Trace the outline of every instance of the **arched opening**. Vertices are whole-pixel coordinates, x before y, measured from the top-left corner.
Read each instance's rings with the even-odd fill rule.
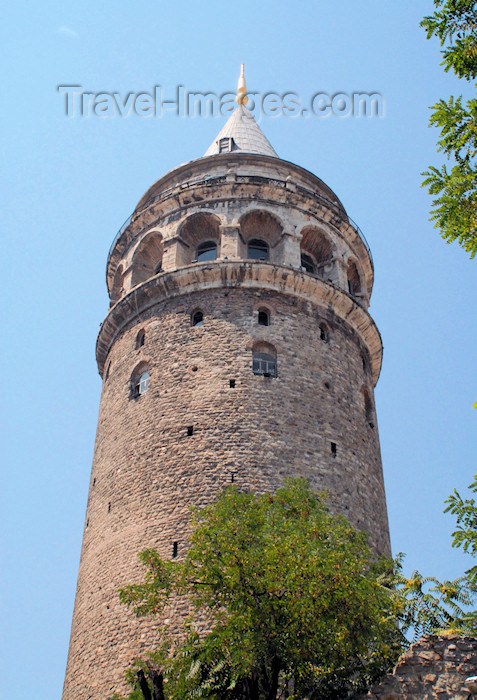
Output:
[[[136,350],[145,345],[145,330],[141,329],[138,333],[136,337],[135,348]]]
[[[178,254],[178,258],[177,262],[178,266],[196,261],[201,262],[214,260],[219,256],[220,236],[220,220],[215,215],[207,213],[197,213],[187,218],[179,230],[179,237],[181,244],[181,249]]]
[[[361,285],[360,278],[356,264],[350,260],[347,270],[348,290],[351,295],[355,296],[361,293]]]
[[[283,227],[276,218],[266,211],[258,210],[247,212],[240,220],[240,230],[246,245],[246,250],[245,254],[248,259],[259,260],[273,260],[272,252],[276,247],[282,235]]]
[[[301,263],[307,273],[323,277],[325,265],[333,259],[333,244],[329,237],[323,232],[317,228],[312,226],[308,226],[301,231],[302,237],[300,244],[301,252]]]
[[[363,391],[364,399],[365,415],[366,421],[371,428],[374,429],[375,425],[374,413],[373,406],[370,396],[366,388]]]
[[[150,231],[139,243],[133,255],[132,262],[132,268],[131,285],[135,286],[149,279],[162,270],[163,246],[163,238],[161,233],[157,231]]]
[[[270,324],[270,313],[267,309],[262,307],[258,311],[258,325],[267,326],[271,325]]]
[[[322,323],[319,325],[320,333],[320,340],[324,342],[328,342],[330,337],[329,328],[326,323]]]
[[[142,362],[135,369],[131,375],[130,385],[131,387],[131,395],[133,398],[137,398],[147,393],[150,383],[150,375],[148,367],[146,363]]]
[[[202,311],[200,310],[195,310],[191,315],[191,325],[194,326],[199,327],[203,326],[203,322],[204,316]]]
[[[261,239],[253,239],[248,242],[247,248],[247,258],[256,260],[269,261],[269,246],[267,242]]]
[[[252,369],[254,374],[266,377],[277,377],[277,356],[276,349],[270,343],[257,343],[252,350]]]
[[[202,262],[214,260],[217,258],[217,244],[213,241],[206,241],[199,244],[197,248],[196,254],[196,258],[197,262]]]
[[[124,281],[124,273],[123,266],[121,263],[116,270],[114,277],[112,290],[110,296],[110,305],[113,306],[119,299],[122,295],[124,291],[123,285]]]

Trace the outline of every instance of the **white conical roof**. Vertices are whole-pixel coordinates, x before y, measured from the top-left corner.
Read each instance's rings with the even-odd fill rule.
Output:
[[[256,122],[252,114],[243,104],[239,104],[215,139],[205,153],[204,157],[209,156],[228,151],[261,154],[278,157],[275,151],[265,136]],[[234,139],[229,149],[226,144],[220,148],[219,144],[221,139],[231,138]]]

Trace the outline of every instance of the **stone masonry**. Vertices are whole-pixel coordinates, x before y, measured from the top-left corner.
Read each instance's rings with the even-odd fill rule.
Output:
[[[472,637],[426,635],[408,649],[400,658],[394,672],[386,677],[369,691],[361,700],[398,700],[402,698],[417,700],[468,700],[475,697],[465,683],[466,678],[475,676],[477,669],[477,639]]]
[[[116,238],[108,257],[107,280],[111,306],[97,338],[97,361],[103,384],[63,700],[104,700],[124,688],[123,673],[129,662],[157,642],[154,621],[139,619],[119,605],[117,588],[142,577],[136,554],[147,547],[156,547],[164,558],[181,557],[187,545],[189,507],[205,505],[232,482],[242,489],[275,490],[288,476],[305,476],[316,490],[328,490],[330,507],[346,516],[352,524],[368,532],[376,553],[390,553],[386,508],[373,391],[380,372],[382,348],[379,333],[367,310],[373,282],[373,265],[368,247],[336,196],[320,179],[298,166],[266,153],[241,151],[241,132],[234,136],[224,137],[231,150],[192,161],[161,178],[146,194]],[[173,603],[166,614],[174,630],[186,612]],[[273,359],[273,372],[256,372],[257,357]],[[212,252],[207,260],[200,256],[204,242]],[[255,122],[246,121],[241,130],[259,129]],[[148,385],[138,386],[148,374]]]

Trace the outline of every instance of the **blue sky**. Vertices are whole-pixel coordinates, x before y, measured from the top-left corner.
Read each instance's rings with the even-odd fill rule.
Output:
[[[249,90],[299,93],[303,101],[316,92],[381,92],[386,106],[382,119],[264,117],[259,124],[280,156],[299,164],[320,176],[338,195],[369,241],[375,262],[376,281],[370,310],[384,338],[384,362],[376,396],[393,550],[407,552],[406,568],[452,579],[470,565],[467,557],[449,547],[453,518],[443,514],[443,500],[455,486],[463,491],[476,471],[473,446],[477,412],[470,407],[477,398],[473,357],[475,346],[475,263],[457,245],[446,246],[428,220],[430,198],[420,186],[420,172],[440,159],[435,150],[436,132],[428,127],[429,106],[441,97],[470,90],[441,69],[438,42],[426,40],[418,21],[433,9],[431,0],[312,2],[216,2],[106,2],[10,4],[3,14],[1,43],[6,52],[1,116],[3,141],[2,192],[4,314],[2,430],[2,624],[5,643],[1,653],[0,696],[22,700],[33,677],[37,700],[59,698],[64,675],[101,384],[94,359],[96,333],[109,305],[104,280],[107,252],[117,230],[150,184],[176,165],[201,156],[224,123],[224,118],[79,118],[67,118],[57,84],[79,84],[91,92],[148,92],[159,83],[170,96],[179,83],[189,90],[222,92],[235,89],[240,63],[245,62]]]

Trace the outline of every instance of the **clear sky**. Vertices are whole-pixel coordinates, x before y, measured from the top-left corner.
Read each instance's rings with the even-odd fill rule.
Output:
[[[433,8],[431,0],[304,1],[156,2],[149,0],[70,3],[47,1],[40,3],[9,3],[2,13],[1,44],[6,53],[2,90],[2,205],[3,359],[1,527],[2,543],[2,634],[0,697],[23,700],[32,684],[36,700],[59,699],[64,675],[101,385],[93,356],[98,328],[108,308],[105,280],[106,255],[116,232],[150,184],[176,165],[201,156],[224,123],[224,118],[181,118],[171,113],[163,117],[68,118],[57,85],[76,84],[91,92],[148,92],[159,84],[171,98],[180,83],[189,91],[226,91],[235,89],[240,63],[245,62],[249,90],[298,93],[303,102],[316,92],[380,92],[385,99],[383,118],[262,117],[260,125],[280,156],[317,173],[338,195],[352,218],[361,226],[372,248],[377,276],[370,310],[384,338],[384,362],[376,396],[393,550],[407,552],[406,567],[444,578],[456,578],[470,562],[449,546],[453,520],[443,513],[443,501],[455,486],[463,491],[476,471],[474,442],[477,412],[470,407],[477,398],[473,356],[475,349],[475,276],[477,265],[459,247],[446,245],[428,221],[429,197],[420,186],[420,172],[440,159],[435,150],[436,132],[426,127],[431,103],[469,88],[441,70],[438,41],[427,41],[418,21]]]

